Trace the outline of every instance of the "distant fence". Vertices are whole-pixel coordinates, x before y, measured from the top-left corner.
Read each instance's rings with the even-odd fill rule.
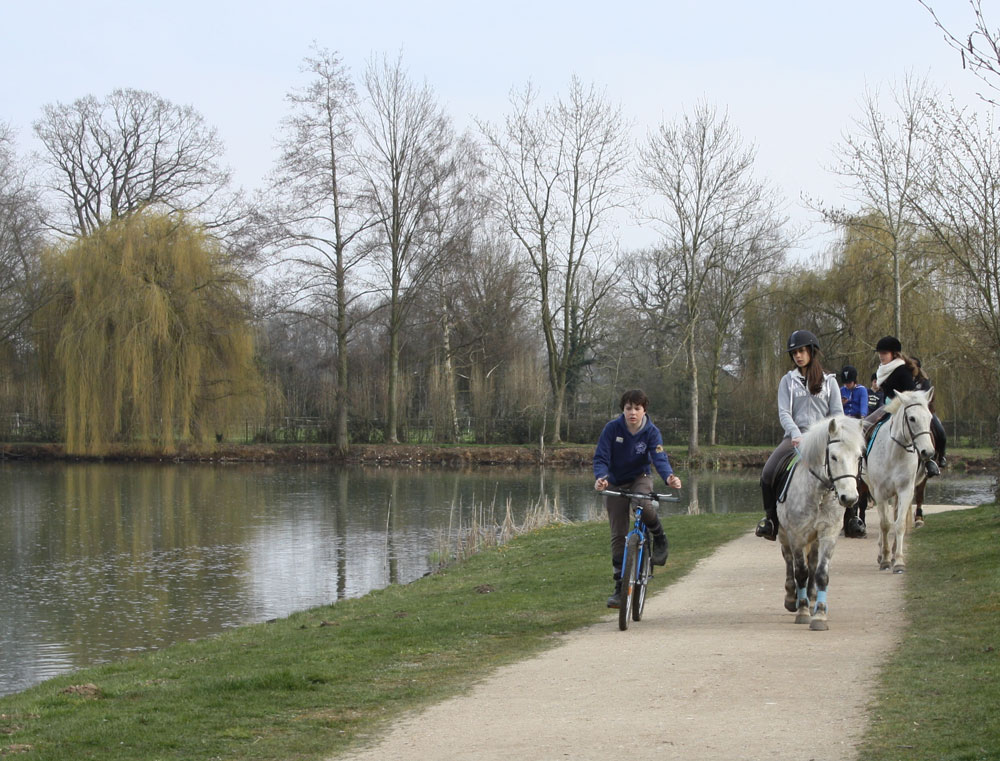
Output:
[[[248,419],[230,429],[221,436],[221,440],[238,443],[333,444],[336,438],[333,419],[314,417],[281,417],[266,419]],[[550,436],[553,422],[540,417],[476,418],[467,416],[460,419],[458,443],[472,444],[513,445],[537,444],[543,430]],[[0,441],[50,443],[63,441],[62,420],[41,421],[18,413],[0,414]],[[777,423],[761,424],[728,419],[717,424],[717,444],[736,446],[773,445],[781,439],[782,432]],[[944,421],[949,438],[949,447],[987,448],[997,446],[995,422],[990,420]],[[397,427],[397,437],[401,442],[427,445],[456,441],[442,425],[427,417],[402,418]],[[595,443],[608,417],[573,417],[563,423],[563,441],[579,443]],[[379,419],[365,418],[349,420],[349,436],[352,443],[378,444],[384,442],[385,422]],[[655,419],[668,446],[687,446],[689,434],[687,420],[682,418]],[[700,430],[702,445],[708,441],[708,425],[702,422]]]

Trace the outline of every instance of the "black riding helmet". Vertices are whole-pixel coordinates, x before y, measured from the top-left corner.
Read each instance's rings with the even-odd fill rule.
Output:
[[[877,342],[875,352],[891,352],[900,353],[902,349],[899,339],[893,336],[884,336]]]
[[[795,350],[807,346],[811,346],[817,353],[820,349],[819,341],[813,333],[807,330],[795,330],[788,339],[787,350],[790,353]]]
[[[850,365],[845,365],[841,371],[843,382],[845,383],[857,382],[858,372],[856,368]]]

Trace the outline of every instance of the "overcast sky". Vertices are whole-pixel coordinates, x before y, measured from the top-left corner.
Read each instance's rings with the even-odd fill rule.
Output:
[[[347,65],[358,73],[372,56],[400,54],[412,77],[428,82],[460,129],[473,126],[473,116],[495,121],[505,113],[511,89],[533,82],[547,100],[564,92],[572,74],[599,86],[636,122],[638,136],[706,101],[726,111],[746,141],[757,145],[757,175],[774,183],[787,198],[792,219],[801,226],[816,221],[799,202],[803,192],[833,204],[840,198],[839,180],[827,171],[835,144],[857,114],[866,88],[888,90],[911,72],[977,109],[983,84],[966,71],[918,0],[717,0],[599,3],[588,0],[486,3],[407,0],[344,2],[337,0],[180,0],[143,2],[10,0],[0,12],[0,120],[14,125],[24,155],[37,147],[30,128],[45,103],[70,102],[89,93],[101,98],[119,86],[150,90],[177,104],[190,104],[219,130],[238,181],[249,190],[260,187],[273,159],[278,123],[286,111],[285,94],[305,81],[299,67],[313,42],[340,53]],[[937,13],[955,32],[970,32],[974,18],[966,0],[935,0]],[[812,256],[828,244],[817,224],[799,254]],[[625,243],[638,244],[647,233],[626,226],[621,233]]]

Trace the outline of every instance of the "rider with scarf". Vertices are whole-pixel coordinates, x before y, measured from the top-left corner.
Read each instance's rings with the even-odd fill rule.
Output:
[[[878,389],[883,392],[886,403],[901,391],[918,390],[917,377],[922,374],[916,362],[902,353],[902,348],[899,339],[893,336],[885,336],[878,341],[876,348],[881,363],[876,371]],[[866,433],[886,416],[885,404],[864,418],[864,426]],[[926,477],[933,477],[941,474],[937,462],[931,459],[925,462]]]
[[[810,425],[826,417],[843,414],[841,395],[835,374],[825,374],[819,359],[820,346],[817,337],[808,330],[795,330],[788,339],[786,350],[795,366],[780,380],[778,392],[778,416],[785,434],[782,441],[770,456],[764,467],[760,481],[765,516],[756,527],[755,535],[774,541],[778,535],[777,496],[774,484],[778,469],[801,440],[803,433]]]

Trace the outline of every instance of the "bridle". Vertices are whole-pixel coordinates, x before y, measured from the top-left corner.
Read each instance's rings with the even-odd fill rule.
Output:
[[[909,419],[905,412],[912,407],[926,407],[926,405],[916,403],[912,403],[903,407],[901,414],[909,439],[909,443],[899,440],[892,432],[892,427],[890,426],[890,439],[908,452],[917,452],[915,441],[919,436],[926,435],[931,438],[932,449],[933,447],[933,437],[929,428],[925,431],[921,431],[915,434],[914,433]]]
[[[810,474],[818,480],[824,488],[831,491],[835,490],[837,481],[850,478],[855,479],[856,484],[860,489],[861,477],[861,472],[866,456],[863,452],[859,457],[857,473],[853,475],[848,473],[838,476],[833,476],[830,464],[830,446],[835,443],[842,443],[842,439],[828,439],[825,451],[825,459],[824,466],[826,471],[825,476],[818,473],[810,466],[808,469]]]

